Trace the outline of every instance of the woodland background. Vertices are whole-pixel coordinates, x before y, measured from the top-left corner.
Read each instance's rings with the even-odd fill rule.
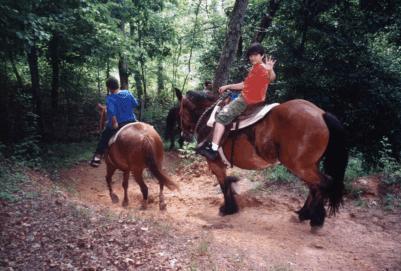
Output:
[[[35,167],[43,165],[54,151],[62,158],[72,145],[93,141],[98,135],[96,131],[98,116],[96,104],[104,101],[106,93],[105,80],[109,75],[118,75],[123,86],[128,88],[142,102],[137,114],[142,121],[153,123],[162,135],[167,112],[176,102],[173,87],[184,90],[202,89],[203,80],[214,80],[219,83],[240,81],[246,76],[249,66],[243,54],[252,41],[260,41],[277,61],[276,67],[277,81],[269,87],[269,102],[279,102],[299,98],[306,99],[335,114],[346,126],[352,157],[350,166],[355,168],[357,174],[369,173],[373,170],[400,176],[401,124],[401,2],[396,0],[344,0],[330,1],[308,0],[182,0],[160,1],[119,0],[113,1],[91,0],[86,1],[68,0],[53,1],[45,0],[0,0],[0,7],[0,137],[1,158]],[[226,37],[233,28],[229,23],[236,5],[245,5],[240,15],[244,17],[241,29],[237,23],[238,44],[225,44]],[[217,81],[219,60],[223,50],[230,47],[236,49],[227,75]]]

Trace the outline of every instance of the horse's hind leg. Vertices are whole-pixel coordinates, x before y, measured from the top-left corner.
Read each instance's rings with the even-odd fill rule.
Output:
[[[159,209],[161,210],[165,210],[166,208],[166,204],[164,200],[164,196],[163,192],[164,186],[161,182],[160,184],[159,199]]]
[[[326,215],[326,211],[324,207],[324,197],[322,189],[322,184],[325,180],[325,177],[318,170],[318,166],[310,166],[306,167],[305,166],[299,167],[292,168],[292,172],[301,179],[309,186],[310,192],[306,201],[304,205],[298,212],[300,221],[310,219],[310,224],[312,228],[322,227],[324,223]]]
[[[169,150],[173,150],[175,146],[175,136],[174,132],[171,132],[170,139],[170,146]]]
[[[133,173],[135,179],[139,186],[143,196],[143,201],[141,207],[143,210],[147,209],[148,197],[148,188],[144,182],[143,179],[142,172],[143,174],[143,169],[139,170],[134,170]]]
[[[112,187],[112,177],[116,169],[114,166],[109,163],[107,163],[107,167],[106,180],[109,191],[109,194],[113,203],[118,203],[119,199],[117,195],[115,194],[114,193]]]
[[[312,195],[310,190],[307,198],[303,206],[300,210],[296,211],[296,212],[298,215],[299,219],[301,222],[305,220],[309,220],[311,218],[310,209],[310,204],[312,199]]]
[[[129,177],[129,171],[125,171],[123,174],[123,181],[122,185],[124,189],[124,199],[122,205],[123,207],[127,207],[128,205],[129,200],[128,199],[128,193]]]

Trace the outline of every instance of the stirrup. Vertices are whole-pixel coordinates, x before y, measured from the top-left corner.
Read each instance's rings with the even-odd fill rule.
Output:
[[[218,151],[214,151],[211,147],[211,143],[209,142],[197,149],[196,152],[197,153],[205,157],[210,160],[216,160],[218,157]]]

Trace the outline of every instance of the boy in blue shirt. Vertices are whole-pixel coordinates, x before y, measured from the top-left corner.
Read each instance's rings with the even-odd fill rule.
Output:
[[[106,86],[111,93],[106,98],[107,118],[107,122],[106,127],[103,131],[99,142],[92,160],[90,161],[90,165],[94,167],[98,167],[100,163],[101,158],[108,146],[108,143],[110,139],[119,129],[125,125],[136,121],[136,117],[133,111],[139,104],[133,95],[127,90],[120,90],[118,80],[114,77],[109,77],[106,82]]]

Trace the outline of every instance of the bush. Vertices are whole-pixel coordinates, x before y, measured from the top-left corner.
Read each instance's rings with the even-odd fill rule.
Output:
[[[282,165],[277,165],[277,166],[269,168],[268,167],[265,171],[264,169],[264,175],[270,180],[276,182],[290,183],[296,181],[297,179],[298,178],[291,173]]]
[[[13,164],[8,160],[0,159],[0,200],[12,201],[16,201],[18,199],[16,193],[19,189],[20,185],[27,180],[26,176],[23,172],[17,165]],[[0,151],[0,158],[3,156]],[[0,147],[4,145],[0,145]]]
[[[359,177],[368,175],[372,172],[364,168],[364,164],[363,155],[360,153],[355,153],[349,159],[345,174],[345,182],[349,184],[350,183]]]
[[[401,183],[401,166],[393,156],[392,153],[392,147],[387,137],[383,137],[382,141],[381,139],[382,150],[379,151],[380,156],[379,161],[379,166],[378,170],[382,173],[383,177],[383,181],[387,184],[390,184]]]

